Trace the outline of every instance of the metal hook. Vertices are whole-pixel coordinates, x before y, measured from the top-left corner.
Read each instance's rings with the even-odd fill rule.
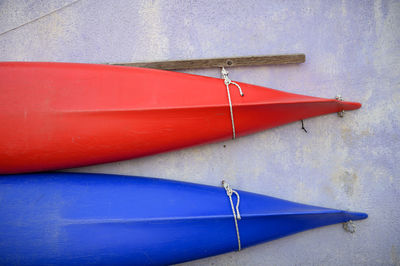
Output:
[[[307,133],[309,132],[305,129],[303,119],[301,121],[302,125],[302,129]]]

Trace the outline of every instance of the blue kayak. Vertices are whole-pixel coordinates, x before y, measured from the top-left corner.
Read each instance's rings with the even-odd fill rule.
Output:
[[[4,176],[0,178],[0,245],[0,264],[155,264],[173,264],[211,256],[244,248],[306,230],[322,226],[367,218],[367,214],[337,210],[301,204],[243,191],[236,191],[241,198],[238,205],[236,193],[228,187],[217,187],[151,178],[98,174],[64,173],[41,173],[39,174]]]

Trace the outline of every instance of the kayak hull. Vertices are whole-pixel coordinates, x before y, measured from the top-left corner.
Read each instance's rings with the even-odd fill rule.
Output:
[[[0,179],[0,226],[8,229],[0,231],[0,264],[172,264],[220,254],[238,249],[238,244],[234,220],[228,196],[223,188],[150,178],[109,175],[68,173],[44,173],[42,174],[6,176]],[[348,212],[300,204],[238,190],[240,197],[239,209],[242,219],[238,221],[242,248],[321,226],[367,218],[366,214]]]
[[[223,80],[193,75],[157,70],[100,65],[61,63],[21,63],[0,63],[0,174],[53,170],[110,162],[154,154],[180,148],[232,138],[233,132],[226,88]],[[235,86],[231,86],[231,94],[236,136],[241,136],[295,121],[315,116],[359,108],[360,104],[293,94],[247,84],[239,83],[245,95],[241,96]]]

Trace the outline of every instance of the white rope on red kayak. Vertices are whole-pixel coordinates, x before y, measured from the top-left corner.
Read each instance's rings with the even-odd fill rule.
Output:
[[[238,87],[239,91],[241,96],[245,96],[244,95],[240,86],[240,85],[233,81],[228,77],[228,73],[229,73],[223,66],[221,72],[224,82],[226,86],[229,104],[231,118],[232,126],[232,139],[235,139],[236,137],[235,126],[234,121],[233,110],[230,93],[229,86],[231,84],[232,84]]]
[[[229,198],[233,214],[236,229],[238,244],[238,251],[242,250],[241,249],[241,244],[239,231],[238,222],[237,220],[240,220],[241,218],[240,214],[239,209],[240,198],[238,193],[230,187],[230,186],[227,182],[223,180],[222,183],[223,187],[224,187]],[[232,196],[233,192],[237,197],[236,212],[234,206],[232,199]]]

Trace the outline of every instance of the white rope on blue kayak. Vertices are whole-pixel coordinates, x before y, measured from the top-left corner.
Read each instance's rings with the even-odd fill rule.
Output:
[[[239,209],[240,198],[238,193],[230,187],[230,186],[227,182],[223,180],[222,183],[223,187],[224,187],[229,198],[233,214],[236,229],[238,244],[238,251],[242,250],[241,249],[241,244],[239,231],[238,222],[237,220],[240,220],[241,218],[240,214]],[[232,199],[232,196],[233,192],[237,197],[236,212],[234,206]]]
[[[235,127],[234,122],[233,110],[230,93],[229,86],[231,84],[232,84],[238,87],[239,91],[241,96],[244,96],[243,92],[240,86],[240,85],[233,81],[228,77],[228,73],[229,73],[223,66],[221,72],[224,82],[226,86],[229,104],[231,118],[232,126],[232,139],[235,139],[236,137]]]

